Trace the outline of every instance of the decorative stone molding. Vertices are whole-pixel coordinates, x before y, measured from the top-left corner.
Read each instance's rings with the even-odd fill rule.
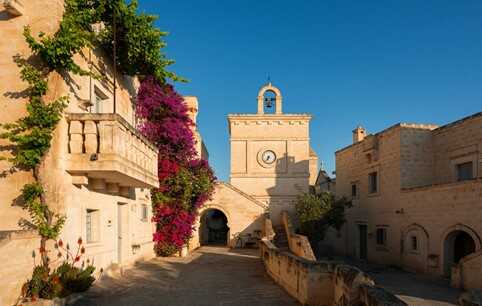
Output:
[[[19,1],[21,0],[4,0],[4,6],[8,13],[14,16],[20,16],[24,15],[24,9],[25,11],[23,4]]]

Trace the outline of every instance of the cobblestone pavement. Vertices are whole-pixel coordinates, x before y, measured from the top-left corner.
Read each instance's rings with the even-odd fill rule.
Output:
[[[291,297],[266,274],[262,262],[259,258],[257,250],[231,250],[221,247],[203,247],[187,258],[158,258],[140,263],[124,272],[121,278],[105,277],[85,294],[80,300],[76,301],[73,305],[132,305],[195,306],[300,306],[298,302]]]

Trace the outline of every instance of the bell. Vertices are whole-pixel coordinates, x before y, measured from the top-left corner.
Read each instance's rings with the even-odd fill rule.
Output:
[[[264,99],[265,103],[265,105],[268,109],[269,108],[273,107],[273,104],[274,98],[266,98]]]

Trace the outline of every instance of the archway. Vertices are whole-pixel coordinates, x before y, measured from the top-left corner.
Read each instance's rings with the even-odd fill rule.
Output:
[[[200,219],[199,236],[201,245],[227,245],[228,243],[229,232],[228,221],[227,217],[221,210],[212,208],[204,211],[201,216]]]
[[[465,231],[461,230],[454,230],[447,235],[444,242],[444,272],[446,276],[450,276],[451,268],[454,264],[456,264],[464,257],[470,254],[475,252],[477,248],[476,243],[471,235]]]

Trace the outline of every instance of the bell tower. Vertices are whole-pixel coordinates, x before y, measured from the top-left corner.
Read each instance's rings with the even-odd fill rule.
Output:
[[[297,196],[301,193],[309,191],[310,161],[309,126],[311,115],[307,114],[286,114],[282,112],[282,98],[281,91],[270,83],[260,88],[257,97],[257,112],[249,114],[229,114],[228,118],[230,137],[231,161],[230,184],[260,201],[269,205],[272,220],[278,224],[281,210],[294,211],[294,207]],[[274,112],[270,111],[274,106]]]
[[[258,114],[262,115],[263,113],[264,115],[264,110],[265,106],[269,108],[273,107],[272,103],[275,102],[275,114],[282,114],[282,98],[280,90],[276,87],[272,86],[271,82],[268,83],[268,84],[264,86],[259,90],[257,99],[258,105]],[[271,92],[276,96],[274,98],[265,96],[267,92]]]

